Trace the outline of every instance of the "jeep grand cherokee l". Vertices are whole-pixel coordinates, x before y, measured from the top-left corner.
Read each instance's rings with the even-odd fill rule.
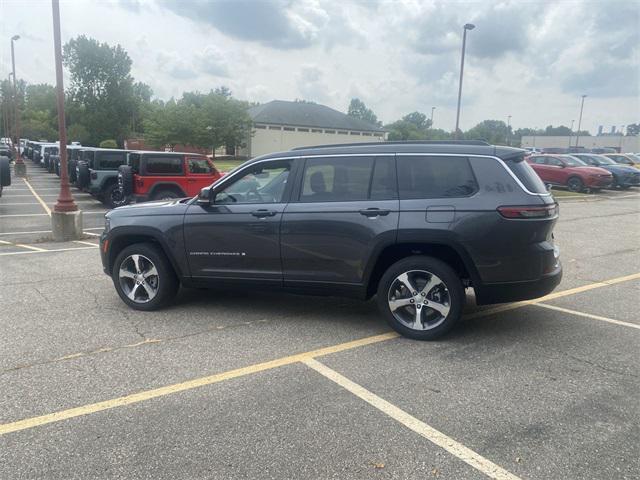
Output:
[[[460,317],[465,301],[465,288],[474,288],[478,305],[536,298],[551,292],[560,281],[562,270],[552,231],[558,217],[558,206],[524,158],[525,150],[491,146],[483,142],[437,143],[388,143],[311,147],[262,156],[245,163],[191,199],[153,202],[118,208],[107,213],[100,249],[104,271],[111,276],[116,290],[123,301],[134,309],[153,310],[165,304],[175,295],[180,284],[188,287],[239,286],[264,289],[272,287],[303,293],[369,298],[375,295],[381,311],[395,331],[415,339],[435,339],[449,330]]]

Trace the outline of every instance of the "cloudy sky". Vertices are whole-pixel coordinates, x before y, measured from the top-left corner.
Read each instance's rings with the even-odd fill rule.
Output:
[[[133,61],[133,77],[151,85],[156,96],[165,99],[190,90],[207,91],[222,84],[230,87],[236,97],[252,101],[304,98],[345,111],[351,97],[359,97],[386,123],[417,109],[428,114],[436,106],[434,126],[448,130],[454,129],[462,28],[469,21],[477,26],[468,35],[461,127],[466,130],[483,119],[511,119],[514,128],[566,124],[578,119],[581,94],[587,95],[582,126],[595,133],[598,125],[623,125],[640,121],[640,4],[639,0],[561,1],[511,1],[269,0],[61,0],[62,42],[81,34],[125,47]],[[10,37],[17,33],[22,37],[16,44],[18,77],[33,83],[54,83],[51,6],[48,0],[0,0],[0,77],[5,78],[10,68]]]

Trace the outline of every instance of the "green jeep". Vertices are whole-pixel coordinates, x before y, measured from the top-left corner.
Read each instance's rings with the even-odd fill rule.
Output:
[[[82,159],[77,162],[76,169],[76,186],[82,190],[86,191],[110,208],[114,208],[125,204],[126,200],[121,193],[118,187],[117,178],[119,166],[126,164],[128,150],[104,149],[95,148],[97,149],[85,150],[82,153]]]

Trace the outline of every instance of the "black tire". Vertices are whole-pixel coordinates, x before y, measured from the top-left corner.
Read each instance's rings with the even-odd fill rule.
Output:
[[[117,182],[113,182],[107,186],[104,192],[101,196],[101,201],[107,206],[112,209],[121,206],[125,205],[129,203],[127,198],[120,189]]]
[[[584,183],[580,178],[576,176],[571,176],[567,181],[567,186],[571,191],[579,193],[584,191],[585,189]]]
[[[55,156],[49,156],[48,159],[47,165],[47,169],[48,173],[54,173],[55,169]]]
[[[3,187],[7,187],[11,185],[11,175],[10,160],[8,157],[2,156],[0,159],[0,185]]]
[[[75,184],[77,180],[77,174],[76,170],[77,162],[76,160],[68,160],[68,172],[69,182],[73,184]]]
[[[54,167],[55,173],[59,178],[60,176],[60,162],[59,158],[53,163],[55,163]]]
[[[89,167],[86,162],[77,163],[76,177],[77,175],[76,181],[76,185],[79,189],[83,189],[89,186],[90,180],[90,176]]]
[[[164,306],[174,298],[179,288],[179,282],[176,275],[165,254],[159,247],[151,243],[137,243],[129,246],[122,250],[114,262],[112,273],[112,279],[117,292],[121,299],[130,307],[137,310],[150,311],[158,309]],[[126,278],[121,283],[120,272],[121,267],[125,261],[124,270],[131,271],[132,262],[129,258],[133,255],[139,255],[152,262],[156,269],[158,275],[145,278],[150,282],[157,277],[156,294],[152,299],[144,301],[146,287],[140,285],[137,290],[132,290],[135,280]],[[140,301],[134,301],[127,294],[126,287],[133,291],[133,296],[137,297],[138,290],[140,290]],[[147,260],[140,260],[141,266],[148,265]]]
[[[127,165],[121,165],[118,169],[118,178],[117,182],[125,197],[130,197],[133,193],[133,172],[131,167]]]
[[[160,189],[155,191],[149,200],[168,200],[183,197],[179,193],[173,190],[167,189]]]
[[[394,330],[406,337],[418,340],[432,340],[442,337],[454,326],[461,316],[465,301],[465,291],[460,279],[454,270],[447,264],[435,258],[426,256],[413,256],[401,260],[390,266],[382,277],[378,285],[377,298],[378,306],[389,324]],[[396,309],[398,316],[414,317],[417,310],[422,311],[420,318],[425,320],[420,324],[426,329],[411,328],[395,316],[390,307],[390,302],[400,292],[395,288],[404,283],[398,281],[398,276],[409,272],[413,275],[425,273],[431,276],[425,278],[424,283],[418,283],[419,278],[413,277],[416,281],[414,293],[407,290],[408,298],[403,296],[400,300],[408,300],[412,303]],[[433,275],[440,279],[440,283],[436,284],[423,295],[420,289],[424,287],[427,282],[426,278],[434,279]],[[429,302],[433,305],[448,306],[448,311],[445,316],[436,309],[429,307]],[[409,299],[417,296],[418,302]],[[425,316],[421,315],[426,312]]]

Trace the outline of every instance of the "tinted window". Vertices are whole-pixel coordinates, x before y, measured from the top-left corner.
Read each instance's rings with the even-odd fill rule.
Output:
[[[159,175],[171,175],[182,174],[183,157],[163,156],[145,156],[146,168],[146,173],[150,175],[156,174]]]
[[[213,172],[213,168],[210,164],[206,158],[189,158],[188,163],[189,173],[196,174],[210,174]]]
[[[376,157],[369,198],[375,200],[394,199],[398,199],[397,190],[397,184],[395,162],[393,157]]]
[[[547,157],[547,163],[548,165],[557,166],[562,166],[563,164],[560,160],[554,157]]]
[[[477,191],[478,187],[470,165],[468,159],[463,157],[413,156],[400,156],[398,160],[398,180],[401,199],[463,197],[471,195]]]
[[[529,164],[521,158],[517,159],[509,160],[504,161],[507,166],[529,192],[542,194],[547,192],[545,185],[540,178]]]
[[[374,162],[374,157],[333,157],[331,158],[317,158],[307,159],[303,179],[303,186],[299,201],[306,202],[349,201],[367,200],[368,196]]]
[[[534,157],[533,160],[536,164],[546,164],[546,162],[545,157]]]
[[[126,163],[126,156],[125,152],[108,152],[99,154],[99,168],[107,170],[117,170],[119,166]]]

